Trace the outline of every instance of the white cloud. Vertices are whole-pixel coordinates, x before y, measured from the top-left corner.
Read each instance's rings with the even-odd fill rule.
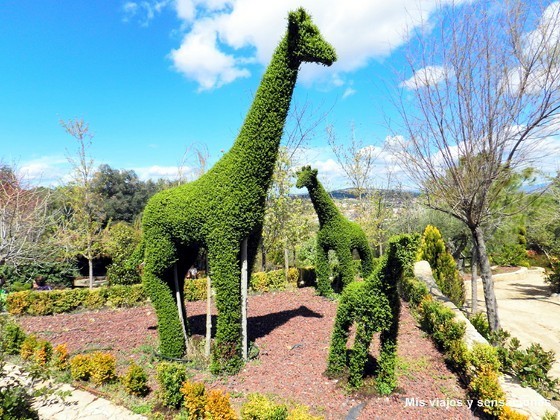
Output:
[[[350,87],[347,87],[342,96],[342,99],[344,99],[355,94],[357,91],[354,89]]]
[[[65,157],[57,156],[45,156],[23,162],[17,167],[22,176],[34,184],[46,186],[52,186],[68,180],[68,176],[70,169],[68,161]]]
[[[176,69],[189,78],[196,80],[198,82],[200,90],[205,90],[219,87],[232,81],[240,77],[248,77],[250,74],[248,70],[239,67],[234,56],[226,54],[216,48],[217,42],[217,34],[204,20],[196,23],[191,31],[184,39],[179,49],[172,51],[170,55]]]
[[[307,9],[320,29],[325,39],[336,48],[339,60],[330,70],[320,66],[302,66],[299,79],[307,84],[317,80],[326,81],[335,85],[343,80],[338,76],[364,67],[372,60],[385,58],[396,48],[408,40],[408,31],[418,25],[442,3],[438,0],[419,1],[415,0],[370,0],[347,0],[343,2],[332,0],[272,0],[264,2],[259,0],[177,0],[173,3],[178,18],[182,20],[186,33],[180,46],[170,54],[174,67],[188,78],[197,82],[201,90],[215,88],[249,75],[250,70],[247,64],[255,61],[263,66],[267,64],[286,27],[287,12],[301,6]],[[455,0],[455,4],[466,0]],[[444,4],[453,0],[443,0]]]
[[[179,169],[177,166],[164,166],[154,165],[147,167],[139,167],[132,169],[137,173],[139,178],[144,181],[151,179],[156,180],[161,178],[168,179],[178,179]]]
[[[149,1],[145,0],[136,2],[132,1],[127,1],[122,8],[124,15],[123,21],[127,22],[136,19],[143,26],[147,26],[157,14],[161,13],[162,10],[173,2],[173,0],[169,0]]]
[[[427,66],[416,71],[412,77],[402,82],[399,86],[409,89],[419,89],[421,88],[435,85],[454,75],[454,71],[452,69],[448,69],[442,66]]]

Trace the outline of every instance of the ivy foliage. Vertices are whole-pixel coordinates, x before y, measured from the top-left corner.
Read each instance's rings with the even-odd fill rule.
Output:
[[[328,254],[329,250],[333,250],[336,254],[341,277],[342,288],[348,286],[354,278],[352,251],[357,250],[362,262],[362,273],[365,278],[373,272],[373,256],[365,234],[358,224],[350,221],[342,215],[332,199],[317,178],[318,171],[308,166],[304,166],[297,173],[296,188],[306,187],[308,191],[319,220],[319,230],[317,235],[316,256],[317,291],[321,296],[331,296],[334,292],[330,278],[331,273]]]
[[[396,387],[395,367],[400,306],[397,284],[402,277],[410,275],[420,239],[417,235],[401,235],[390,238],[388,251],[380,260],[373,273],[364,282],[354,282],[344,289],[339,304],[331,340],[327,371],[328,376],[341,376],[348,368],[348,383],[350,387],[356,388],[362,385],[366,362],[373,333],[381,331],[381,347],[379,361],[379,370],[376,381],[377,390],[382,394],[390,394]],[[347,344],[350,329],[354,323],[356,327],[356,335],[353,348],[348,356]]]
[[[462,307],[465,300],[465,288],[452,255],[448,252],[439,230],[435,226],[429,225],[425,228],[422,238],[419,252],[418,259],[428,261],[433,271],[433,275],[436,282],[442,293],[448,297],[457,307]]]
[[[337,59],[334,49],[324,40],[304,9],[289,13],[287,33],[279,44],[263,77],[245,121],[233,146],[209,171],[194,182],[160,192],[149,200],[143,216],[144,246],[144,267],[143,280],[157,313],[161,355],[181,358],[186,348],[174,296],[174,272],[177,268],[180,292],[186,270],[193,263],[201,246],[207,250],[210,273],[216,292],[216,305],[219,313],[213,350],[211,368],[214,373],[234,373],[242,367],[241,335],[240,244],[247,237],[249,266],[251,271],[262,231],[266,197],[277,158],[279,145],[301,62],[306,61],[329,65]]]

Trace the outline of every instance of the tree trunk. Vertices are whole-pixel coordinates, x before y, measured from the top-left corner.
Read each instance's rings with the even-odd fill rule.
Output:
[[[477,270],[478,266],[477,251],[475,247],[473,247],[471,259],[471,315],[475,315],[478,309],[477,306],[477,279],[478,275]]]
[[[494,288],[489,259],[487,253],[483,232],[480,226],[476,226],[471,228],[475,248],[477,252],[478,261],[480,269],[480,274],[483,285],[487,315],[490,331],[497,331],[500,327],[496,297],[495,296]]]
[[[93,281],[93,258],[89,257],[91,258],[88,258],[89,279],[89,288],[92,289],[93,287],[94,282]]]
[[[289,272],[288,274],[289,268],[289,250],[287,246],[285,246],[284,249],[284,263],[285,277],[286,283],[288,283],[289,277]]]

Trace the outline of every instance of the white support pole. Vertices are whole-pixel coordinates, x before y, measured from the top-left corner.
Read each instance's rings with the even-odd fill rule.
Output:
[[[208,359],[210,357],[211,349],[211,337],[212,321],[211,308],[212,298],[211,283],[211,279],[207,269],[207,296],[206,319],[206,334],[205,351],[205,355]]]
[[[181,295],[179,286],[178,275],[177,262],[174,265],[174,279],[176,298],[178,313],[182,328],[182,329],[186,347],[188,343],[188,338],[186,326],[185,314],[183,310],[184,306],[184,302],[181,301]]]
[[[241,267],[241,304],[242,326],[242,345],[243,359],[246,361],[248,358],[248,343],[247,320],[247,311],[248,289],[248,262],[247,253],[248,239],[246,238],[242,241],[241,248],[241,258],[242,262]]]

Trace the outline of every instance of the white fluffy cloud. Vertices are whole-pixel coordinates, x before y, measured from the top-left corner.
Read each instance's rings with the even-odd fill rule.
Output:
[[[437,6],[440,0],[427,0],[420,2],[416,0],[347,0],[343,2],[332,0],[272,0],[264,2],[257,0],[176,0],[173,4],[178,18],[182,20],[185,33],[181,43],[170,55],[174,67],[186,77],[197,82],[201,90],[216,88],[250,74],[250,64],[256,62],[263,66],[267,64],[285,29],[287,12],[301,6],[308,10],[324,36],[337,50],[339,61],[329,70],[320,66],[303,66],[299,79],[307,83],[318,79],[336,84],[339,74],[354,71],[367,65],[370,60],[385,58],[397,47],[407,41],[407,33],[429,15]],[[139,2],[137,7],[129,6],[132,10],[147,2]],[[443,0],[444,4],[452,0]],[[151,4],[164,3],[160,1]]]
[[[454,71],[452,69],[448,69],[442,66],[427,66],[420,69],[410,78],[401,83],[401,87],[404,87],[408,89],[417,89],[435,85],[454,75]]]

